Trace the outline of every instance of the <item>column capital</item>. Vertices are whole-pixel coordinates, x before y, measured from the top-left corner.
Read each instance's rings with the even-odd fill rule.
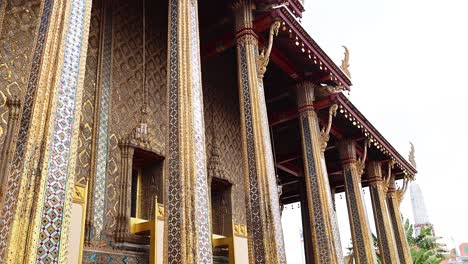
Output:
[[[257,45],[258,41],[258,37],[253,28],[253,16],[252,11],[254,7],[253,3],[249,0],[238,0],[233,3],[231,7],[233,11],[235,19],[235,36],[237,43],[242,44],[242,43],[247,44],[253,44]]]
[[[369,181],[369,184],[374,185],[380,182],[382,182],[383,178],[382,171],[382,163],[379,161],[369,161],[366,167],[366,169]]]
[[[298,108],[299,112],[302,112],[309,111],[313,110],[313,103],[315,100],[315,88],[319,86],[318,85],[310,81],[306,80],[304,81],[298,82],[296,85],[296,95]]]
[[[338,142],[338,148],[341,161],[343,167],[352,165],[356,166],[359,176],[363,175],[366,163],[368,141],[366,140],[364,144],[362,157],[357,158],[356,151],[356,141],[351,139],[345,139]]]
[[[392,174],[388,177],[390,177],[388,182],[387,195],[391,195],[391,194],[395,193],[396,189],[395,180],[395,176],[396,175]]]
[[[354,140],[346,139],[338,142],[337,146],[338,146],[339,153],[340,159],[343,165],[347,164],[354,163],[357,161],[356,148],[356,144]]]

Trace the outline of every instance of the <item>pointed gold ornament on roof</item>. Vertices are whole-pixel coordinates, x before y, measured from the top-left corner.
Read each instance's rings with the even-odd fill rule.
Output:
[[[409,161],[412,165],[415,169],[416,168],[415,153],[414,155],[415,151],[415,150],[414,146],[412,142],[410,142],[411,147],[409,155]]]
[[[347,47],[345,46],[343,46],[344,50],[345,50],[344,54],[344,58],[343,59],[340,67],[345,74],[351,79],[351,75],[349,69],[350,64],[349,63],[349,51]]]

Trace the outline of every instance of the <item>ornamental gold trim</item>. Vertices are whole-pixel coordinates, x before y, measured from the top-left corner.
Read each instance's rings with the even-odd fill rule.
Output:
[[[248,237],[247,226],[242,224],[234,224],[233,226],[234,236],[239,237],[247,238]]]
[[[156,216],[158,220],[164,221],[165,211],[164,212],[164,207],[163,205],[158,203],[157,205],[156,212]]]
[[[328,123],[326,129],[324,126],[320,132],[320,148],[322,153],[325,152],[328,142],[330,138],[329,134],[332,126],[333,117],[335,117],[337,112],[338,106],[336,103],[329,108],[329,112]]]
[[[74,203],[82,204],[82,205],[86,203],[86,198],[87,184],[75,183],[74,188],[73,196],[72,201]]]
[[[351,79],[351,74],[349,70],[349,65],[350,67],[349,60],[349,51],[347,47],[343,45],[342,47],[343,47],[345,51],[344,53],[344,57],[342,61],[340,62],[342,62],[340,67],[345,74]]]
[[[273,22],[271,26],[270,25],[269,40],[268,45],[266,50],[264,49],[261,51],[257,58],[258,72],[258,77],[262,79],[266,71],[267,66],[269,62],[269,57],[272,49],[274,37],[278,35],[279,29],[281,22],[278,20]]]

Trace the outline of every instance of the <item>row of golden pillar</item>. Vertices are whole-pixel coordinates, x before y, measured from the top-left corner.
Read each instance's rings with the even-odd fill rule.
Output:
[[[332,226],[337,223],[334,206],[329,206],[333,201],[329,185],[324,153],[328,138],[327,129],[319,130],[319,122],[313,107],[315,85],[309,82],[304,82],[297,85],[297,98],[300,117],[301,133],[303,152],[305,191],[303,195],[303,203],[307,209],[302,211],[309,216],[303,218],[307,225],[304,229],[307,259],[309,263],[343,263],[343,255],[337,247],[341,247],[337,228]],[[399,207],[402,193],[395,189],[394,176],[388,175],[384,176],[382,170],[383,162],[375,161],[368,161],[366,170],[369,178],[369,183],[380,254],[384,263],[412,263],[405,233],[400,216]],[[356,153],[356,142],[352,140],[341,139],[337,145],[342,165],[349,219],[353,245],[353,256],[356,263],[376,263],[375,250],[361,190],[361,177],[364,171],[365,157],[359,158]],[[331,118],[336,110],[331,107],[330,112]]]
[[[48,152],[54,138],[67,137],[64,143],[67,153],[76,153],[76,139],[80,110],[87,37],[90,17],[91,0],[73,0],[67,3],[45,1],[43,16],[59,27],[50,27],[43,44],[47,49],[40,54],[42,60],[35,61],[41,70],[42,82],[38,82],[40,94],[31,104],[34,127],[28,133],[38,128],[49,137],[37,142],[32,136],[26,137],[28,154],[35,145],[44,145],[45,153],[36,166],[41,168],[40,183],[33,194],[34,203],[26,234],[19,226],[25,218],[22,205],[2,203],[2,211],[9,218],[1,223],[0,233],[2,240],[0,250],[0,262],[11,262],[20,257],[23,262],[67,263],[67,227],[70,217],[71,192],[73,185],[73,172],[76,156],[58,159]],[[169,0],[168,79],[168,131],[166,143],[166,159],[165,242],[164,263],[211,263],[212,259],[208,193],[205,149],[197,0]],[[267,67],[270,48],[260,54],[256,35],[253,29],[253,6],[250,0],[239,0],[234,5],[236,32],[243,161],[246,188],[248,237],[250,263],[286,263],[280,217],[279,202],[270,139],[263,83],[263,75]],[[327,136],[321,131],[313,107],[315,85],[304,81],[297,87],[303,150],[304,168],[310,232],[314,263],[342,263],[343,260],[324,156]],[[382,185],[381,165],[376,162],[369,165],[373,178],[371,186],[375,214],[379,217],[378,235],[382,250],[389,247],[388,254],[384,254],[387,263],[411,263],[399,212],[399,196],[395,194],[395,186],[389,186],[387,199]],[[362,165],[356,156],[355,142],[343,141],[339,147],[343,164],[347,197],[356,263],[375,263],[374,252],[361,194],[360,177]],[[83,44],[73,51],[71,39],[58,38],[69,31]],[[52,203],[59,205],[59,215],[54,214],[55,207],[50,208],[49,192],[58,192]],[[63,100],[74,107],[63,121]],[[50,162],[69,169],[54,174],[49,166]],[[14,187],[26,192],[27,181],[11,182]],[[69,64],[77,71],[72,75],[66,75]],[[73,57],[62,55],[68,49],[74,52]],[[65,186],[60,189],[52,189],[57,182]],[[127,183],[121,182],[121,192],[126,191]],[[116,232],[127,232],[128,227],[122,226]],[[128,206],[120,203],[120,211],[128,210]],[[67,129],[59,132],[57,124],[64,125]],[[76,95],[76,98],[61,98],[67,94]],[[18,120],[15,109],[11,117]],[[49,102],[48,94],[56,94]],[[19,104],[11,102],[12,110]]]

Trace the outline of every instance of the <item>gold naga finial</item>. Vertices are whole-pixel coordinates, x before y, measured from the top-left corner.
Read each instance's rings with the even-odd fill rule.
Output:
[[[340,62],[342,62],[340,67],[345,74],[350,78],[351,78],[351,75],[349,69],[350,64],[349,63],[349,51],[347,47],[345,46],[341,46],[343,47],[345,51],[344,53],[344,57],[342,61]]]
[[[358,158],[356,165],[358,172],[358,173],[361,177],[363,175],[366,163],[368,147],[370,146],[370,142],[367,138],[364,142],[364,146],[363,155],[361,158]]]
[[[263,49],[258,56],[258,74],[260,78],[263,78],[267,66],[269,61],[269,57],[272,49],[273,41],[274,36],[277,36],[278,34],[281,23],[279,20],[275,20],[270,27],[269,40],[268,44],[267,49]]]
[[[321,150],[323,153],[326,149],[328,142],[330,138],[329,134],[331,129],[333,117],[335,117],[338,109],[338,105],[336,103],[329,108],[329,114],[328,125],[325,127],[323,127],[320,133],[320,138]]]
[[[395,192],[398,203],[401,204],[402,201],[409,185],[412,179],[408,176],[405,176],[403,180],[403,186],[399,187]]]
[[[412,142],[410,142],[411,147],[409,155],[409,161],[412,165],[415,169],[416,168],[415,153],[414,155],[415,151],[415,150],[414,146]]]

